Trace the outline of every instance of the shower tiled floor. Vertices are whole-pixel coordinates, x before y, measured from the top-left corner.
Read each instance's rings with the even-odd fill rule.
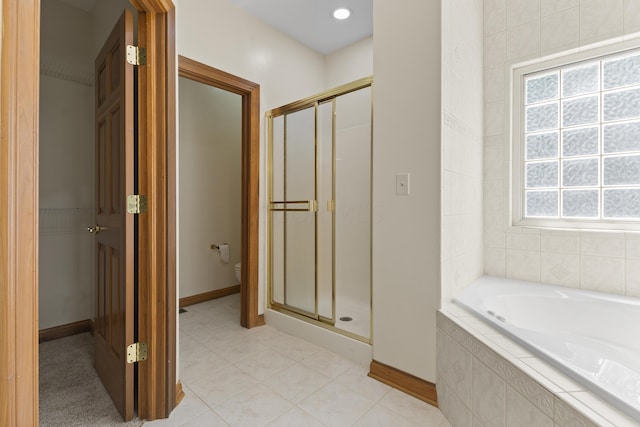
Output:
[[[179,366],[185,397],[168,419],[144,423],[146,427],[169,426],[197,427],[234,426],[291,426],[300,427],[329,426],[417,426],[450,427],[441,412],[434,407],[367,377],[367,368],[307,342],[280,332],[268,325],[248,330],[239,326],[239,294],[187,307],[187,312],[180,314]]]

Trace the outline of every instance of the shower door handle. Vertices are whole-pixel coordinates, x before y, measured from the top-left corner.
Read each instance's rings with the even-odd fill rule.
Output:
[[[274,201],[270,202],[270,211],[293,212],[317,212],[317,200],[305,200],[303,201]],[[293,208],[282,207],[278,207],[278,205],[287,205],[289,204],[307,204],[307,207]]]

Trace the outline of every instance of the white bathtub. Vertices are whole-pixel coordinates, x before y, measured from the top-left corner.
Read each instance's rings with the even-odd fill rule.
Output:
[[[484,276],[471,285],[454,301],[503,331],[513,339],[546,360],[602,398],[640,422],[640,299],[612,295],[569,288]]]

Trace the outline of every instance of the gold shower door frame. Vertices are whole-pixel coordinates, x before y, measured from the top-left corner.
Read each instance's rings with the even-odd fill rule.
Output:
[[[266,112],[268,141],[268,213],[267,217],[268,253],[267,295],[268,307],[304,321],[310,322],[362,342],[371,343],[371,329],[368,338],[335,327],[336,317],[336,303],[335,242],[336,224],[335,220],[336,174],[336,143],[335,98],[370,86],[373,90],[373,77],[367,77],[293,103]],[[312,212],[314,216],[314,300],[314,313],[290,305],[286,303],[287,284],[286,275],[286,229],[288,213]],[[318,107],[331,102],[331,199],[327,203],[327,208],[331,213],[331,317],[319,315],[318,304],[319,296],[318,279],[318,210],[323,209],[318,202],[319,151],[318,132]],[[287,115],[305,110],[314,108],[314,199],[286,201],[286,161]],[[283,290],[284,294],[283,303],[274,301],[274,290],[273,212],[282,212],[284,234],[283,245],[284,261]],[[283,184],[284,200],[274,200],[273,175],[274,146],[273,119],[283,116],[284,159]],[[373,104],[371,110],[371,142],[373,139]],[[372,305],[370,296],[370,330],[372,327]],[[372,217],[372,207],[370,206],[370,220]],[[371,183],[373,169],[371,164]]]

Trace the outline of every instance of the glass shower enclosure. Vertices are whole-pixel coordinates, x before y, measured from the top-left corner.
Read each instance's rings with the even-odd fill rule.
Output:
[[[270,308],[316,323],[368,343],[371,336],[371,230],[372,208],[371,188],[372,176],[372,78],[365,78],[309,98],[267,112],[269,143],[269,214],[268,218],[269,292],[268,296]]]

